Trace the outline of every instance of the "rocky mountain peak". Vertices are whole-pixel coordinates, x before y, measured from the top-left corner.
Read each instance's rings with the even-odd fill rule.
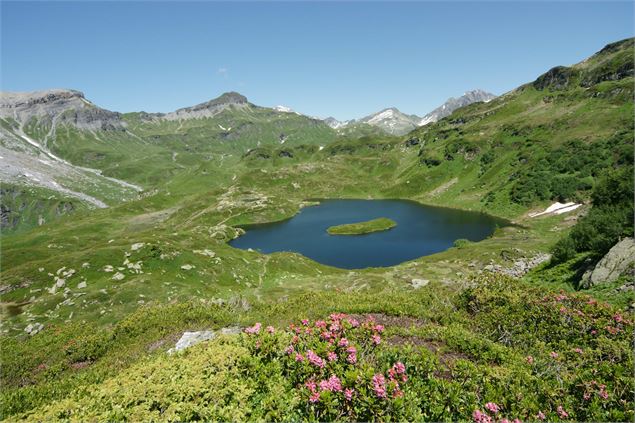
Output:
[[[455,110],[473,103],[482,101],[486,102],[496,98],[496,95],[492,94],[480,89],[476,89],[465,92],[462,96],[457,98],[451,97],[443,104],[424,116],[417,125],[421,126],[435,122],[452,114]]]
[[[53,89],[44,91],[24,92],[0,92],[0,117],[13,119],[20,124],[24,124],[34,118],[40,120],[44,123],[56,125],[62,123],[67,123],[75,126],[80,129],[95,130],[102,130],[123,129],[125,125],[119,113],[99,108],[89,101],[85,99],[84,94],[80,91],[68,89]]]
[[[239,93],[231,91],[232,92],[226,92],[220,95],[218,98],[211,100],[207,103],[226,104],[248,104],[247,98]]]
[[[163,118],[170,120],[182,119],[203,118],[215,116],[228,108],[245,108],[251,106],[246,97],[236,92],[227,92],[214,99],[190,107],[182,108],[170,113],[165,114]]]

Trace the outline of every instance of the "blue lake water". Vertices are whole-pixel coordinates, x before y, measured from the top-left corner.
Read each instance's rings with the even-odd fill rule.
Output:
[[[318,262],[335,267],[350,269],[392,266],[409,260],[443,251],[451,247],[456,239],[467,239],[471,241],[479,241],[491,235],[497,227],[506,226],[506,221],[481,213],[429,206],[406,200],[321,200],[320,205],[307,207],[291,218],[280,222],[243,226],[247,233],[229,242],[233,247],[244,249],[250,248],[265,253],[286,251],[299,253]],[[395,221],[398,226],[386,231],[360,235],[330,235],[325,231],[331,226],[365,221],[385,216]]]

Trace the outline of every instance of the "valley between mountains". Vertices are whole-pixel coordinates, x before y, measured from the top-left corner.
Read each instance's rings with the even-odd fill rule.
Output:
[[[633,419],[632,349],[633,311],[635,306],[633,224],[634,40],[614,42],[576,65],[555,67],[512,91],[496,96],[481,90],[470,91],[421,117],[390,108],[357,120],[317,119],[283,107],[261,107],[236,92],[168,113],[119,113],[99,108],[78,91],[63,89],[29,93],[3,93],[0,102],[0,154],[2,249],[0,296],[2,307],[2,418],[9,420],[429,420],[479,420],[482,413],[521,419],[624,421]],[[393,266],[345,269],[325,265],[293,252],[262,253],[228,245],[253,224],[282,221],[323,199],[404,199],[427,205],[484,213],[507,222],[480,242],[457,238],[451,248]],[[399,361],[408,373],[389,406],[375,399],[350,408],[336,382],[317,392],[307,369],[287,349],[298,327],[320,327],[324,319],[359,336],[359,371],[348,354],[347,371],[368,383],[355,392],[377,392],[377,371],[391,382],[402,368],[383,365]],[[180,354],[167,355],[185,331],[213,331],[208,340]],[[302,344],[326,358],[328,344],[308,330]]]

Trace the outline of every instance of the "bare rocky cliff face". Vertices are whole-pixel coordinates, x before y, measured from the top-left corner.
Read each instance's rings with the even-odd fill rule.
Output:
[[[54,126],[64,123],[70,124],[82,130],[124,130],[126,125],[121,118],[121,114],[100,108],[84,98],[84,94],[80,91],[63,89],[54,89],[45,91],[27,92],[1,92],[0,97],[0,118],[13,119],[20,125],[25,125],[35,118],[41,122],[49,123]]]

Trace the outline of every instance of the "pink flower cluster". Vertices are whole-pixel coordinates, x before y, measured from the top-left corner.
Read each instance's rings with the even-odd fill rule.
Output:
[[[608,399],[609,395],[606,389],[606,385],[598,383],[598,382],[594,380],[587,384],[587,387],[583,396],[584,400],[589,400],[593,392],[597,390],[597,394],[600,398],[604,400]]]
[[[496,414],[500,411],[500,407],[495,403],[491,402],[487,402],[489,403],[486,403],[485,408],[489,411],[494,414]]]
[[[385,378],[383,374],[375,374],[372,379],[372,382],[373,390],[378,398],[386,398],[386,382]]]
[[[404,383],[408,380],[405,367],[403,363],[397,361],[388,371],[388,380],[382,373],[375,374],[372,379],[372,388],[376,396],[381,399],[386,398],[389,390],[394,398],[404,395],[400,388],[400,382]]]
[[[309,391],[309,402],[314,403],[319,402],[321,390],[322,391],[326,390],[331,391],[330,384],[328,381],[321,381],[319,385],[319,390],[317,384],[313,381],[309,381],[305,383],[305,385]]]
[[[346,351],[348,354],[347,358],[347,362],[351,364],[355,364],[357,361],[357,351],[355,347],[353,346],[349,346],[346,350]]]
[[[564,419],[570,416],[569,415],[566,411],[565,411],[561,405],[560,404],[557,408],[557,412],[560,418]]]
[[[496,422],[496,416],[501,412],[501,407],[497,404],[493,402],[489,402],[485,404],[486,413],[478,409],[475,409],[472,414],[473,421],[479,423],[492,423]],[[521,423],[521,421],[517,418],[510,420],[506,418],[502,418],[497,422],[502,423]]]
[[[260,331],[262,325],[260,324],[262,323],[257,322],[254,326],[246,328],[244,331],[245,333],[250,334],[258,334]]]
[[[313,323],[306,319],[302,320],[300,325],[291,324],[289,328],[294,336],[290,345],[286,347],[285,354],[294,362],[301,366],[304,372],[309,371],[308,378],[304,385],[308,391],[309,403],[319,403],[321,394],[326,391],[339,394],[344,401],[353,401],[356,394],[355,388],[344,383],[335,373],[344,370],[349,366],[357,365],[360,352],[365,353],[381,343],[381,334],[386,329],[371,318],[361,323],[358,320],[341,313],[332,313],[327,320],[318,320]],[[398,397],[403,395],[400,385],[408,380],[405,365],[398,361],[385,373],[376,373],[370,381],[370,387],[375,396],[382,399]],[[365,383],[363,379],[358,378],[352,383],[359,384]],[[356,346],[352,340],[361,343]],[[330,375],[327,379],[324,375]]]
[[[319,382],[319,386],[322,391],[342,392],[343,388],[340,380],[337,376],[332,375],[327,379]]]
[[[320,368],[324,368],[325,364],[324,360],[311,350],[307,350],[307,353],[306,353],[309,363],[315,366]]]

